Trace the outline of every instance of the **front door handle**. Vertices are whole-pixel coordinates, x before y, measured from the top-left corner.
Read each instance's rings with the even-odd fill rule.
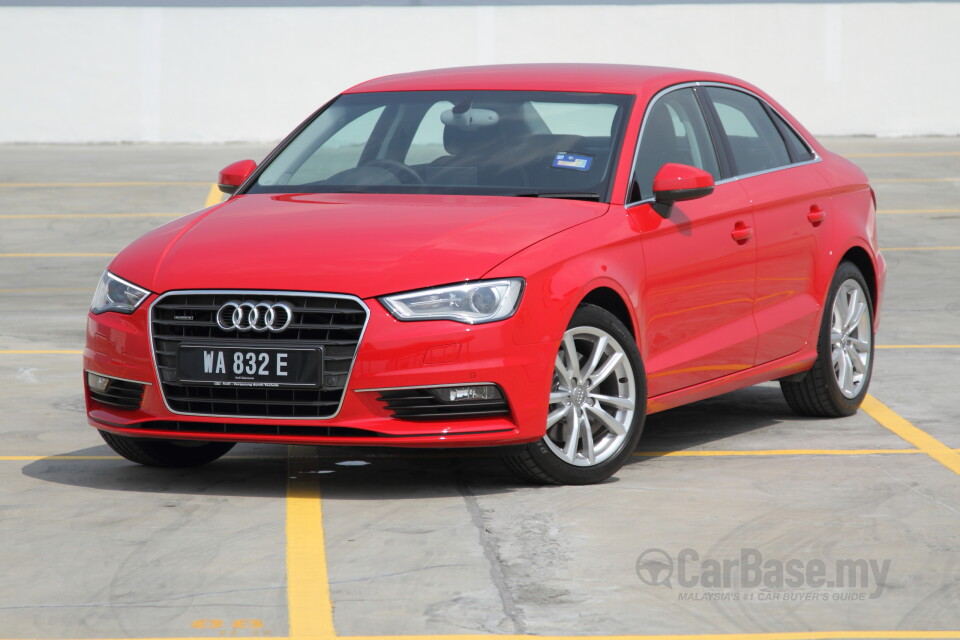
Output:
[[[743,244],[753,236],[753,229],[742,222],[737,222],[734,228],[731,232],[731,236],[737,243]]]

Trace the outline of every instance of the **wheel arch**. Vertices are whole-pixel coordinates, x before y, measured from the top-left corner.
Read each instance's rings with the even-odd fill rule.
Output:
[[[873,308],[874,317],[878,315],[879,295],[879,287],[876,269],[872,260],[868,252],[860,246],[854,246],[847,250],[842,257],[840,262],[846,261],[855,265],[860,271],[866,281],[869,291]]]
[[[612,314],[623,323],[635,341],[639,344],[634,316],[626,302],[618,292],[608,286],[600,286],[587,293],[578,305],[589,304],[602,308]]]

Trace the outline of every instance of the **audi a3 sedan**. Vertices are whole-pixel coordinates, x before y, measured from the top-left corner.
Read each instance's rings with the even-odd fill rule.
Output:
[[[136,463],[185,467],[214,461],[239,442],[402,447],[500,447],[508,466],[534,482],[580,484],[600,482],[618,471],[638,444],[646,415],[765,381],[779,380],[788,405],[803,416],[853,415],[868,391],[885,267],[877,246],[874,194],[860,169],[826,149],[773,99],[756,87],[726,75],[673,69],[609,65],[511,65],[438,70],[384,77],[354,86],[318,110],[260,163],[244,159],[222,170],[219,181],[229,200],[161,226],[141,237],[113,259],[98,286],[89,314],[83,365],[88,419],[115,451]]]

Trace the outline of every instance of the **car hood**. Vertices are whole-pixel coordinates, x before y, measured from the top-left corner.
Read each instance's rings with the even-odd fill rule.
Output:
[[[353,294],[362,298],[479,278],[502,261],[542,239],[605,213],[607,204],[560,199],[434,195],[314,194],[260,194],[238,196],[227,202],[168,223],[139,238],[116,257],[109,268],[116,274],[156,293],[186,289],[242,289],[319,291]]]

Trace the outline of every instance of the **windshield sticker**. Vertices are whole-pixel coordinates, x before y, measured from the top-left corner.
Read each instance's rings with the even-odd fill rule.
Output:
[[[552,167],[556,168],[577,170],[580,171],[589,171],[593,160],[593,156],[575,154],[571,154],[566,152],[558,152],[555,156],[552,163]]]

